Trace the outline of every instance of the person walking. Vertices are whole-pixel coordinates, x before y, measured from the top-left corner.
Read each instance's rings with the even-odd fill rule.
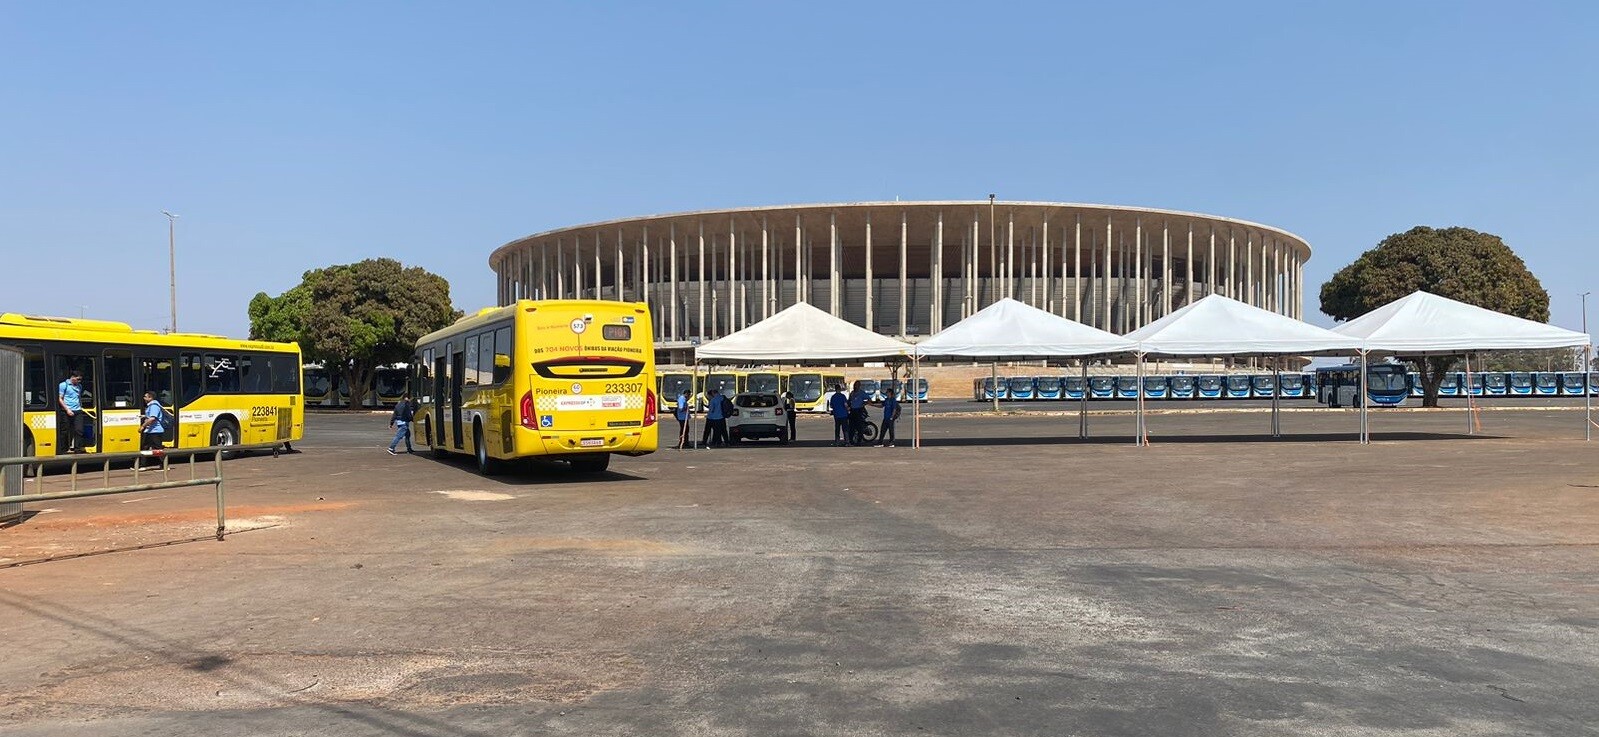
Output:
[[[84,453],[84,430],[86,418],[82,405],[82,373],[74,369],[58,386],[58,426],[66,430],[66,438],[62,444],[66,453]]]
[[[782,395],[782,406],[786,416],[787,430],[788,441],[797,441],[797,416],[795,410],[795,401],[792,391],[785,391]]]
[[[835,435],[833,445],[838,446],[846,445],[850,439],[850,415],[848,398],[844,392],[843,385],[838,385],[828,399],[830,412],[834,419]]]
[[[155,455],[164,448],[162,440],[166,428],[164,410],[150,390],[143,393],[144,409],[141,416],[140,443],[140,450]],[[142,458],[137,465],[142,470],[147,468]],[[159,469],[162,464],[158,459],[152,468]]]
[[[675,401],[674,416],[679,425],[678,440],[676,448],[681,450],[686,446],[688,435],[688,425],[689,415],[687,389],[679,391]]]
[[[848,399],[848,416],[849,444],[854,445],[861,445],[865,444],[864,435],[864,426],[866,419],[866,408],[867,398],[862,386],[862,382],[858,380],[853,383]]]
[[[396,431],[393,439],[387,449],[390,455],[397,455],[397,447],[401,440],[405,441],[407,453],[414,453],[411,440],[410,425],[413,419],[415,411],[415,404],[411,401],[409,393],[405,393],[395,406],[390,423],[390,428]]]
[[[891,390],[886,394],[882,404],[882,419],[876,447],[893,447],[896,439],[895,424],[900,412],[900,407],[897,396],[897,392]]]

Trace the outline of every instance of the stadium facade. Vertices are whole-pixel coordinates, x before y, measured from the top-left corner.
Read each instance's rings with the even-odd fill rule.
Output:
[[[497,275],[499,304],[527,298],[597,298],[645,301],[651,305],[657,346],[670,354],[736,331],[801,300],[876,332],[914,339],[934,333],[1005,296],[1112,332],[1126,333],[1214,292],[1295,318],[1302,318],[1303,267],[1311,252],[1304,239],[1279,228],[1221,216],[1147,208],[1064,203],[965,201],[844,203],[740,208],[637,217],[549,230],[510,242],[491,253],[490,265]]]

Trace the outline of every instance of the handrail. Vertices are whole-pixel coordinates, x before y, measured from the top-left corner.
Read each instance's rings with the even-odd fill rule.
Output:
[[[36,456],[0,458],[0,469],[12,466],[34,469],[34,493],[14,496],[0,496],[0,505],[19,504],[209,485],[215,485],[217,510],[216,540],[222,541],[226,530],[224,477],[222,460],[225,453],[270,449],[276,457],[282,441],[270,443],[162,449],[160,455],[144,451],[74,454],[63,456]],[[138,481],[143,459],[160,458],[163,480],[170,471],[173,458],[188,458],[191,476],[188,480],[165,480],[157,482],[110,486],[110,468],[113,461],[134,460],[134,481]],[[45,468],[69,466],[70,491],[41,492]],[[105,487],[92,489],[78,489],[79,466],[87,461],[101,465]],[[211,453],[214,471],[211,477],[199,477],[196,472],[196,456]]]

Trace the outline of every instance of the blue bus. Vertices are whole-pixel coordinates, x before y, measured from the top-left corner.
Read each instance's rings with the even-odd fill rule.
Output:
[[[1169,380],[1167,376],[1163,375],[1153,376],[1146,375],[1143,380],[1144,390],[1144,397],[1151,399],[1166,399],[1168,395]]]
[[[1066,376],[1061,378],[1061,393],[1064,398],[1070,400],[1081,400],[1087,390],[1087,382],[1083,377],[1077,376]]]
[[[1560,393],[1561,374],[1557,372],[1535,372],[1534,377],[1534,393],[1543,396],[1554,396]]]
[[[1561,372],[1561,385],[1560,394],[1567,396],[1582,396],[1587,393],[1588,388],[1585,382],[1586,378],[1585,374],[1581,372]]]
[[[1529,372],[1510,372],[1508,376],[1509,394],[1514,395],[1530,395],[1534,393],[1534,382],[1533,375]]]
[[[1033,376],[1009,377],[1005,379],[1008,389],[1009,399],[1018,401],[1034,399],[1035,386]]]
[[[1371,404],[1379,406],[1392,406],[1400,404],[1410,395],[1412,382],[1402,366],[1395,364],[1374,364],[1367,367],[1367,394]],[[1359,364],[1345,364],[1319,368],[1316,373],[1317,402],[1336,408],[1352,401],[1359,391]]]
[[[1478,397],[1484,396],[1485,390],[1484,376],[1480,373],[1472,373],[1470,376],[1469,387],[1462,377],[1462,386],[1466,388],[1462,392],[1462,396],[1469,394],[1469,396]]]
[[[1293,373],[1281,375],[1278,387],[1278,396],[1285,398],[1300,398],[1309,396],[1309,387],[1303,374]]]
[[[1505,396],[1510,393],[1508,382],[1508,375],[1503,372],[1485,372],[1479,375],[1483,376],[1486,396]]]
[[[1088,383],[1091,399],[1111,399],[1116,397],[1117,381],[1115,376],[1091,376]]]
[[[1006,378],[1002,377],[998,379],[996,388],[996,380],[993,376],[974,379],[974,400],[983,401],[1004,400],[1008,398],[1008,382]]]
[[[1116,397],[1123,399],[1136,399],[1139,395],[1139,382],[1137,376],[1115,376]]]
[[[1035,399],[1044,400],[1058,400],[1062,398],[1062,376],[1039,376],[1034,378]]]
[[[1438,392],[1440,397],[1452,397],[1463,395],[1464,374],[1460,372],[1446,372],[1440,381]]]
[[[1424,396],[1424,388],[1421,379],[1420,374],[1416,372],[1408,372],[1406,375],[1411,387],[1411,396],[1419,398]]]
[[[1221,398],[1224,392],[1224,381],[1222,377],[1217,375],[1200,375],[1195,380],[1196,395],[1198,398],[1211,399]]]
[[[1180,374],[1169,377],[1169,396],[1174,399],[1189,399],[1194,397],[1197,391],[1195,377]]]
[[[1234,374],[1226,376],[1224,380],[1224,398],[1235,399],[1249,398],[1254,390],[1251,376]]]
[[[1251,377],[1251,396],[1255,398],[1271,398],[1276,395],[1277,391],[1275,374],[1260,374]]]

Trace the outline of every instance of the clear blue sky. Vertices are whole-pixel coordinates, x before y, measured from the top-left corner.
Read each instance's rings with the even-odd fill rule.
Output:
[[[178,212],[180,329],[245,334],[247,301],[256,291],[283,292],[307,269],[387,254],[446,276],[458,307],[470,310],[494,301],[488,252],[509,240],[550,228],[612,218],[694,209],[830,201],[967,198],[1074,201],[1190,210],[1254,220],[1295,232],[1312,243],[1310,315],[1320,282],[1385,236],[1421,224],[1466,226],[1503,235],[1551,292],[1555,324],[1578,327],[1580,292],[1596,288],[1594,212],[1599,203],[1598,3],[1369,2],[889,3],[7,3],[0,23],[0,282],[0,310],[102,317],[159,329],[167,323],[167,223],[159,210]]]

